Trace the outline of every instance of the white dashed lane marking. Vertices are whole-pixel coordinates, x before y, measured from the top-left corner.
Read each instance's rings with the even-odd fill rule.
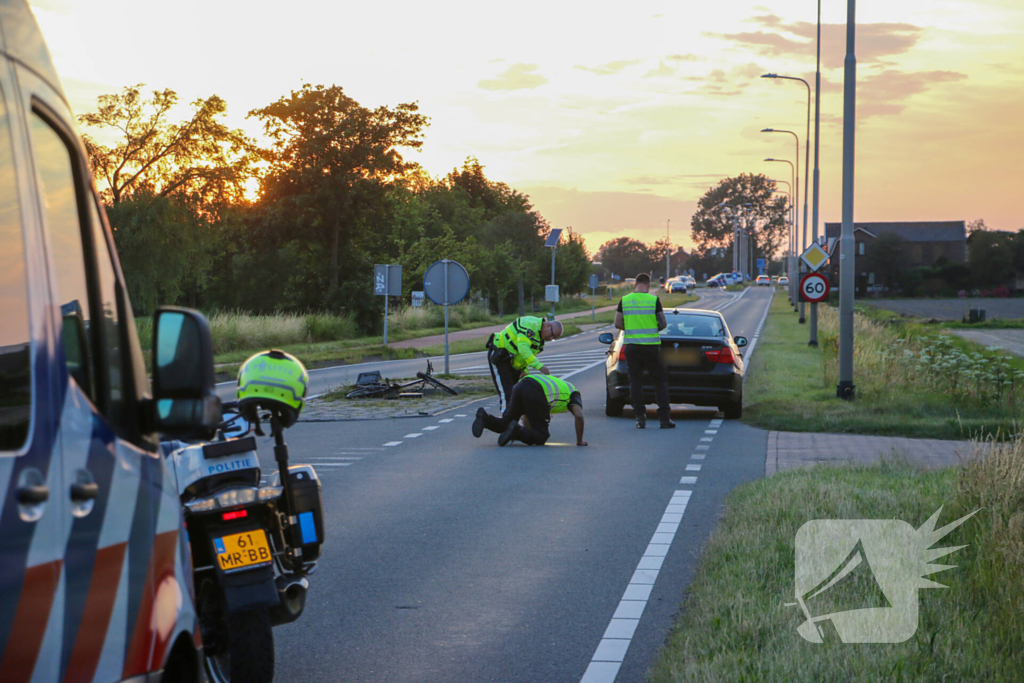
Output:
[[[403,439],[413,439],[422,436],[422,433],[412,433],[404,436]]]
[[[696,472],[701,470],[702,466],[699,464],[687,464],[685,469],[687,470],[685,471],[691,471]]]
[[[426,426],[421,429],[424,431],[430,431],[435,430],[439,428],[436,424],[431,426]]]
[[[680,484],[691,485],[695,485],[697,482],[697,477],[691,476],[685,476],[680,479]]]
[[[394,447],[402,444],[404,442],[400,441],[393,441],[382,444],[385,447]]]

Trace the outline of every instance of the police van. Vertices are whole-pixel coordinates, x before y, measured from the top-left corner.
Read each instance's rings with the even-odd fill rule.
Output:
[[[212,351],[204,318],[182,308],[180,314],[196,323],[156,333],[155,344],[181,343],[197,349],[193,373],[170,400],[151,388],[112,238],[72,116],[40,31],[25,0],[0,0],[0,506],[0,679],[6,683],[37,681],[196,681],[201,675],[202,648],[193,595],[190,552],[175,483],[158,451],[157,433],[205,429],[221,417],[213,386]],[[177,423],[169,428],[157,405],[185,401],[191,410],[175,410]]]

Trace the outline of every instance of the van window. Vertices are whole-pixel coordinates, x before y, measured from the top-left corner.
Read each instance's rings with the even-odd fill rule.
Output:
[[[4,323],[0,326],[0,451],[19,450],[25,443],[29,430],[32,393],[31,385],[30,342],[26,266],[21,217],[8,118],[2,92],[0,92],[0,314]]]
[[[56,297],[61,306],[63,347],[69,372],[84,392],[96,401],[95,390],[91,375],[92,357],[90,339],[92,318],[89,301],[85,258],[72,163],[66,145],[57,133],[37,115],[32,114],[31,127],[36,169],[40,181],[51,248],[51,255],[57,287]]]
[[[93,234],[93,242],[96,254],[96,266],[101,314],[102,335],[104,352],[106,357],[107,386],[109,390],[108,416],[115,425],[123,424],[127,418],[124,413],[125,407],[125,399],[123,389],[123,380],[130,374],[123,369],[124,356],[121,352],[120,318],[117,302],[117,282],[106,236],[95,202],[90,200],[88,203]]]

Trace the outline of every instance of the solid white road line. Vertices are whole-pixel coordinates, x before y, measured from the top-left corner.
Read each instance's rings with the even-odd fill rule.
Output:
[[[676,490],[669,502],[664,514],[618,605],[580,683],[614,683],[660,571],[662,565],[677,531],[692,492],[688,490]]]

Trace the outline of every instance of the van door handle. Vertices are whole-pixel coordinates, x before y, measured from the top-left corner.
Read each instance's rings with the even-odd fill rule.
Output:
[[[38,505],[48,501],[49,495],[49,487],[44,485],[29,485],[18,488],[18,502],[22,505]]]
[[[99,488],[97,483],[76,483],[71,485],[71,490],[70,497],[73,502],[83,502],[94,499],[98,496]]]

